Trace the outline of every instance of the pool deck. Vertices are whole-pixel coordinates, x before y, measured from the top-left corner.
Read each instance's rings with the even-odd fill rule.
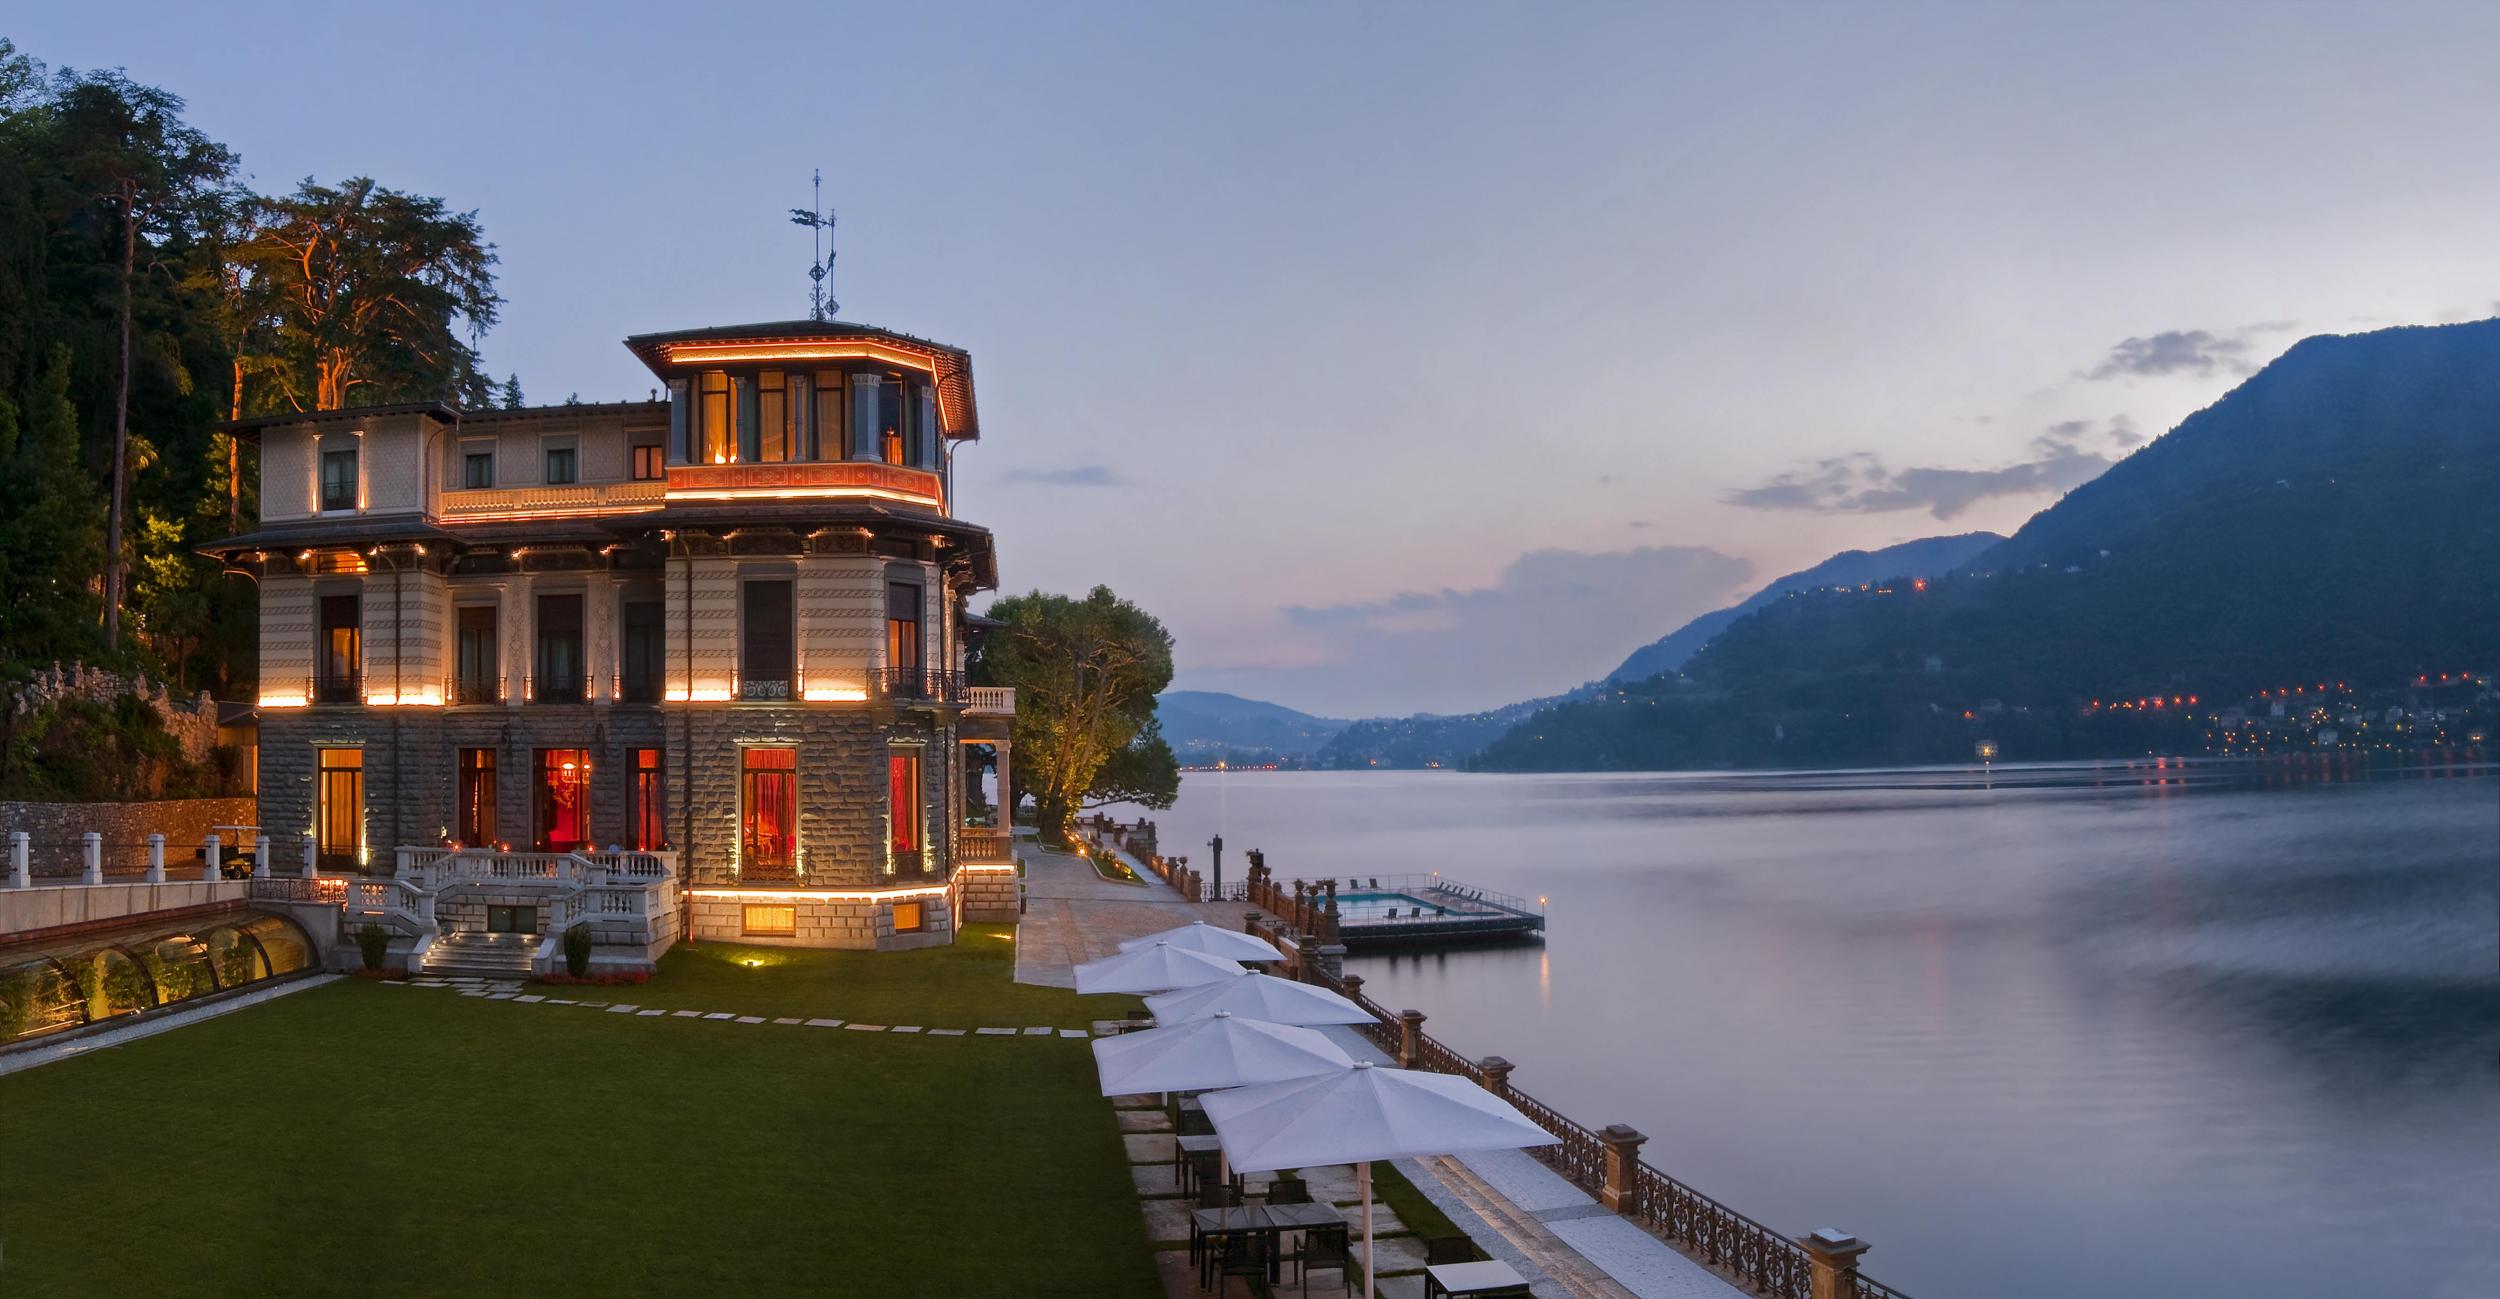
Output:
[[[1396,1161],[1396,1167],[1487,1252],[1518,1270],[1540,1299],[1744,1299],[1747,1293],[1615,1213],[1522,1150]],[[1020,838],[1015,849],[1026,870],[1028,909],[1017,938],[1018,982],[1073,987],[1072,965],[1115,952],[1120,942],[1198,919],[1237,928],[1247,907],[1242,902],[1190,903],[1146,870],[1139,886],[1103,880],[1083,856],[1049,851]],[[1350,1026],[1322,1029],[1357,1059],[1388,1063],[1390,1059]],[[1393,1299],[1421,1296],[1422,1275],[1382,1276],[1374,1293]],[[1172,1299],[1198,1297],[1189,1268],[1165,1266]],[[1149,1199],[1146,1210],[1152,1222],[1158,1201]]]

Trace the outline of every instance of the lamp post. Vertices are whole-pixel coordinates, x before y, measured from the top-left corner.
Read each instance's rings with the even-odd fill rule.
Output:
[[[1220,833],[1212,838],[1209,844],[1211,855],[1211,875],[1214,897],[1219,899],[1223,896],[1222,883],[1222,855],[1224,842]]]

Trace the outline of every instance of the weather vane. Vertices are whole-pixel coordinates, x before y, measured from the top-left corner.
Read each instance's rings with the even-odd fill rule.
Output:
[[[810,315],[813,320],[828,321],[839,311],[839,305],[831,295],[830,277],[835,254],[831,246],[836,219],[833,213],[824,209],[821,199],[821,169],[813,175],[814,205],[811,209],[790,209],[791,222],[810,228],[816,237],[815,259],[811,266]]]

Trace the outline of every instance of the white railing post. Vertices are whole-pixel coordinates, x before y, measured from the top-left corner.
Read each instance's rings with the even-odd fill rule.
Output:
[[[319,878],[318,861],[318,842],[313,832],[307,831],[302,834],[302,877],[309,879]]]
[[[9,885],[13,888],[26,888],[31,886],[29,843],[29,834],[25,831],[11,831],[9,835],[10,867]]]
[[[217,834],[211,833],[205,836],[203,854],[204,866],[202,878],[207,881],[217,881],[221,876],[221,840]]]
[[[82,882],[88,885],[102,884],[101,835],[98,831],[88,831],[83,833],[83,849],[84,867]]]
[[[147,881],[152,884],[160,884],[165,882],[165,836],[160,832],[147,835],[148,865]]]
[[[271,856],[272,842],[268,836],[262,835],[257,837],[252,877],[264,879],[270,878],[272,874]]]

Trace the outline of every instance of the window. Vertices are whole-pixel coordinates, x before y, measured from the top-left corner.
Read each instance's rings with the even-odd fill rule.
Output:
[[[754,580],[743,583],[740,638],[740,698],[747,699],[786,700],[792,697],[793,658],[792,583],[787,580]]]
[[[888,585],[888,607],[886,641],[887,665],[892,678],[892,693],[906,697],[921,697],[929,691],[925,678],[921,626],[922,587],[915,583],[891,581]]]
[[[583,596],[576,594],[539,596],[537,603],[537,652],[531,700],[538,703],[579,703],[584,699]]]
[[[363,768],[361,748],[325,748],[317,751],[316,851],[318,864],[325,869],[353,869],[360,863],[363,822]]]
[[[533,905],[488,905],[485,932],[494,933],[533,934],[537,932],[537,908]]]
[[[553,446],[544,448],[545,473],[544,482],[549,485],[560,485],[571,484],[577,481],[577,449],[571,446]]]
[[[500,682],[498,636],[498,608],[493,605],[464,605],[457,609],[456,677],[454,685],[454,702],[462,704],[496,702],[500,697]]]
[[[731,419],[730,388],[727,373],[711,370],[700,377],[696,400],[696,439],[700,463],[717,464],[728,463],[734,456],[736,445]]]
[[[790,878],[795,874],[796,794],[795,748],[750,747],[743,750],[741,817],[741,875],[758,878]]]
[[[662,850],[666,844],[663,751],[656,748],[640,748],[632,751],[632,769],[630,830],[627,846],[638,851]]]
[[[889,753],[889,852],[888,873],[920,873],[923,869],[923,854],[921,779],[921,754],[916,748],[896,748]]]
[[[455,838],[461,844],[472,846],[488,845],[496,842],[496,751],[489,748],[464,748],[459,751],[457,803]]]
[[[925,927],[923,904],[917,900],[897,900],[892,907],[893,931],[899,934],[922,932]]]
[[[472,451],[464,454],[463,461],[464,487],[468,489],[488,489],[495,486],[494,457],[491,452]]]
[[[318,607],[320,620],[315,695],[317,703],[358,703],[361,666],[360,595],[351,594],[321,596]]]
[[[325,511],[355,509],[358,503],[358,451],[352,447],[322,451],[320,459],[320,508]]]
[[[825,370],[816,372],[813,383],[814,420],[809,431],[808,459],[841,458],[844,454],[845,396],[842,375],[839,371]]]
[[[882,457],[887,464],[904,464],[904,449],[908,432],[909,388],[907,379],[899,373],[888,373],[878,388],[878,427]]]
[[[620,683],[622,701],[630,703],[655,703],[660,701],[663,689],[665,632],[663,603],[656,600],[627,600],[622,607],[621,626],[623,679]]]
[[[630,472],[634,481],[651,481],[663,479],[665,475],[665,448],[657,444],[632,446]]]
[[[746,904],[742,910],[742,934],[746,936],[779,937],[795,937],[797,908],[793,905]]]
[[[756,386],[758,397],[758,442],[756,459],[765,462],[789,461],[793,442],[791,425],[796,411],[795,403],[789,400],[784,373],[777,370],[762,370],[758,376]]]
[[[587,749],[543,749],[537,751],[538,771],[535,828],[537,850],[548,852],[576,851],[590,846],[589,817],[591,761]]]

